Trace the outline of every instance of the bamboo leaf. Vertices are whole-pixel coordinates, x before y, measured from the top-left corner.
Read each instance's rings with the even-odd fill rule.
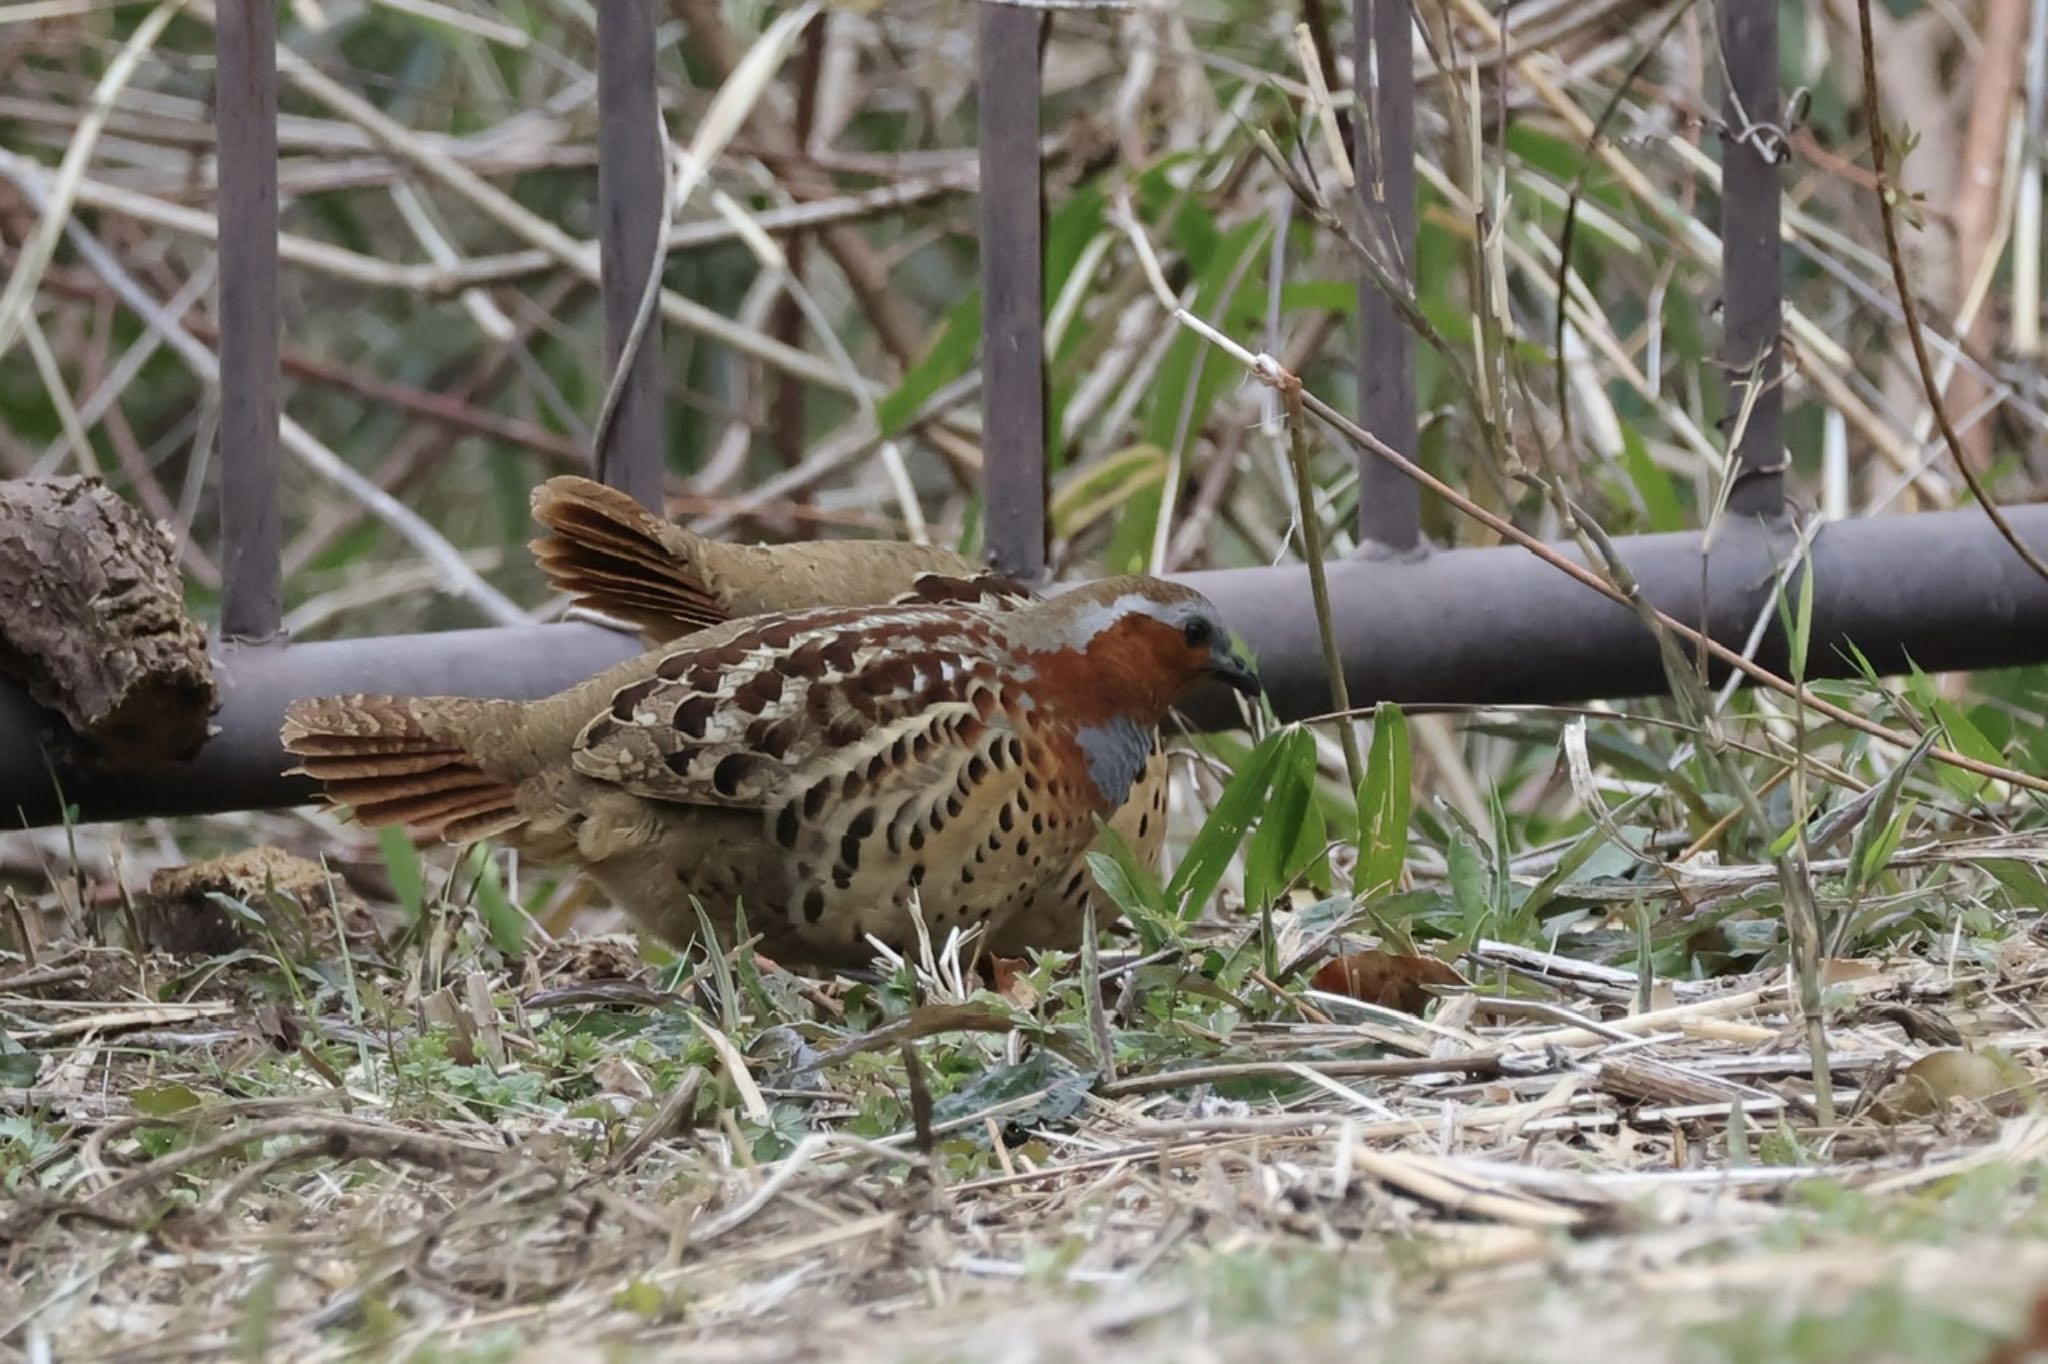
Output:
[[[1377,894],[1397,886],[1407,857],[1408,825],[1412,811],[1411,758],[1405,715],[1396,705],[1382,702],[1376,709],[1372,740],[1367,760],[1365,777],[1357,796],[1358,862],[1354,888],[1359,895]]]
[[[1245,899],[1249,908],[1267,905],[1302,868],[1292,859],[1300,844],[1316,774],[1316,753],[1312,734],[1304,728],[1290,728],[1276,757],[1265,805],[1245,855]]]
[[[382,827],[377,831],[378,843],[394,895],[407,911],[411,921],[417,922],[423,917],[425,902],[425,878],[421,856],[404,829],[395,825]]]
[[[1274,731],[1256,747],[1226,785],[1210,815],[1166,887],[1166,902],[1178,920],[1190,920],[1210,898],[1265,800],[1277,764],[1296,726]]]
[[[973,367],[980,343],[983,301],[979,291],[973,292],[954,307],[929,351],[904,377],[901,383],[877,404],[876,415],[882,435],[898,435],[932,396],[947,384],[964,375]]]
[[[1897,838],[1903,837],[1903,827],[1893,831],[1895,809],[1904,783],[1918,767],[1934,743],[1934,735],[1930,732],[1873,788],[1869,806],[1857,828],[1849,853],[1850,895],[1859,898],[1882,870],[1897,846]],[[1887,838],[1891,840],[1889,849],[1881,846]]]

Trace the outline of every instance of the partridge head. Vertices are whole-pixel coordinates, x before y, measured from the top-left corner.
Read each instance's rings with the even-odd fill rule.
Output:
[[[724,937],[744,923],[769,954],[795,964],[848,965],[870,958],[870,937],[901,947],[914,940],[914,913],[935,933],[980,926],[997,942],[1010,922],[1086,894],[1085,854],[1097,823],[1123,805],[1152,751],[1152,733],[1169,706],[1211,679],[1251,693],[1259,685],[1211,604],[1191,589],[1151,578],[1117,578],[995,611],[978,602],[926,601],[768,613],[701,630],[540,702],[524,703],[453,698],[328,697],[293,705],[283,738],[331,799],[371,823],[407,823],[455,840],[501,835],[537,859],[578,861],[649,929],[677,941],[693,934],[700,903]]]

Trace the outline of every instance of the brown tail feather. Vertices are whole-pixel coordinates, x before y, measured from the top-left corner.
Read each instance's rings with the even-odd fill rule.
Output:
[[[724,622],[729,614],[705,579],[705,569],[692,534],[647,510],[625,494],[583,478],[561,475],[542,484],[533,495],[533,515],[551,534],[533,541],[530,548],[556,588],[571,594],[577,603],[626,621],[657,642]]]
[[[487,770],[461,739],[467,719],[513,703],[355,695],[316,698],[291,704],[281,734],[285,749],[302,759],[297,771],[317,780],[329,804],[349,807],[360,822],[374,826],[400,824],[461,843],[510,831],[525,820],[517,808],[515,783]]]

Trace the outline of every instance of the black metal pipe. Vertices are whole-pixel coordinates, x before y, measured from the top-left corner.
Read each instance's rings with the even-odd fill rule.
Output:
[[[1723,362],[1728,373],[1727,430],[1740,430],[1733,454],[1738,469],[1727,505],[1740,515],[1778,515],[1783,500],[1782,287],[1781,197],[1778,166],[1787,154],[1779,69],[1778,0],[1716,0],[1718,33],[1729,82],[1723,100],[1721,136],[1723,175],[1720,218],[1723,258]]]
[[[220,371],[231,380],[222,385],[219,486],[223,584],[220,622],[227,638],[260,641],[278,635],[281,617],[280,520],[278,457],[280,386],[275,20],[274,0],[222,0],[216,22],[215,118],[218,147],[218,228],[222,268],[219,285]]]
[[[982,342],[985,549],[994,567],[1023,581],[1037,581],[1046,564],[1047,439],[1044,358],[1042,172],[1039,149],[1041,13],[1034,8],[983,0],[979,7],[979,67],[980,263],[983,297]]]
[[[1328,565],[1331,596],[1354,702],[1556,702],[1653,694],[1665,689],[1655,646],[1636,616],[1516,547],[1447,550],[1414,560],[1344,561]],[[275,737],[286,703],[299,696],[354,691],[531,697],[551,693],[634,652],[632,640],[589,624],[470,631],[223,651],[217,662],[225,697],[216,735],[193,763],[95,779],[72,770],[59,775],[85,820],[277,806],[304,798],[305,787],[280,777],[286,762]],[[1824,528],[1814,541],[1815,603],[1809,670],[1814,677],[1850,674],[1845,642],[1853,642],[1880,671],[1972,669],[2048,661],[2048,584],[2032,573],[1977,511],[1850,520]],[[1793,556],[1790,531],[1755,519],[1724,523],[1703,566],[1697,533],[1623,538],[1615,546],[1653,604],[1739,648],[1763,613],[1772,613],[1759,661],[1783,669],[1784,647],[1771,609],[1778,569]],[[1304,570],[1291,566],[1191,573],[1181,579],[1207,593],[1250,646],[1280,715],[1293,718],[1324,712],[1329,704],[1314,613]],[[60,813],[37,737],[47,719],[11,687],[0,692],[0,823],[51,823]],[[2048,544],[2048,504],[2010,509],[2016,530],[2035,544]],[[1190,708],[1197,723],[1233,724],[1234,708],[1202,703]]]
[[[663,132],[660,116],[654,45],[653,0],[604,0],[597,13],[600,142],[599,179],[600,269],[609,365],[616,367],[638,316],[651,272],[656,269],[666,217]],[[661,331],[658,308],[653,310],[625,375],[616,407],[596,455],[599,478],[660,511],[666,446],[661,398]]]
[[[1332,608],[1354,704],[1384,699],[1400,702],[1537,703],[1652,695],[1666,690],[1657,648],[1636,615],[1515,547],[1445,551],[1416,561],[1346,561],[1328,566]],[[2048,584],[2030,571],[1979,512],[1973,510],[1841,521],[1821,529],[1812,547],[1815,599],[1808,675],[1837,678],[1854,672],[1845,644],[1853,643],[1881,673],[1902,673],[1911,659],[1929,671],[1969,670],[2048,660]],[[1623,538],[1615,546],[1652,605],[1738,649],[1765,612],[1772,616],[1757,661],[1782,674],[1787,653],[1773,605],[1778,571],[1794,557],[1793,533],[1781,523],[1731,518],[1718,530],[1703,564],[1700,534],[1692,532]],[[1256,569],[1191,575],[1256,650],[1263,680],[1283,717],[1319,713],[1329,702],[1306,577]],[[2048,544],[2048,505],[2016,509],[2015,527],[2032,542]],[[1575,548],[1561,547],[1564,557],[1584,562]]]
[[[58,823],[68,802],[84,821],[281,807],[305,801],[313,788],[303,780],[282,775],[290,763],[277,737],[287,703],[306,696],[363,692],[538,698],[562,689],[638,651],[635,638],[587,622],[263,646],[217,645],[214,662],[223,700],[214,719],[215,732],[192,761],[103,774],[66,766],[53,775],[41,741],[58,722],[10,684],[0,684],[0,827]]]
[[[1353,157],[1366,245],[1377,253],[1388,278],[1412,289],[1416,231],[1414,152],[1414,71],[1411,0],[1356,0],[1354,11],[1354,77],[1361,89],[1363,119],[1354,140]],[[1372,268],[1362,268],[1358,289],[1360,329],[1358,372],[1361,423],[1388,446],[1413,460],[1419,443],[1412,335]],[[1416,484],[1368,452],[1359,451],[1358,535],[1364,546],[1404,553],[1420,544],[1420,491]]]

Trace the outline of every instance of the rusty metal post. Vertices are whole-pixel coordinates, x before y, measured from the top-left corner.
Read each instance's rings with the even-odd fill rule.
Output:
[[[1783,512],[1782,262],[1778,163],[1787,156],[1779,78],[1778,0],[1716,0],[1717,31],[1729,83],[1723,99],[1721,139],[1723,175],[1720,226],[1723,250],[1723,362],[1728,372],[1727,431],[1740,434],[1731,454],[1737,468],[1728,503],[1731,512],[1775,518]]]
[[[1039,138],[1041,15],[1036,9],[984,0],[979,5],[979,136],[984,422],[984,520],[987,555],[996,569],[1028,582],[1042,577],[1046,562],[1047,438],[1043,327],[1043,209]]]
[[[657,276],[666,215],[665,154],[656,76],[653,0],[600,0],[598,15],[600,267],[609,364],[614,373],[632,332],[652,273]],[[661,395],[661,329],[657,308],[648,318],[596,456],[599,478],[656,510],[661,510],[666,437]]]
[[[218,477],[223,583],[220,627],[226,639],[257,642],[275,638],[281,623],[280,519],[278,453],[280,410],[275,14],[274,0],[220,0],[216,28],[215,118],[218,144],[218,197],[221,412]]]
[[[1395,280],[1412,290],[1415,261],[1414,94],[1411,0],[1356,0],[1354,11],[1354,69],[1361,99],[1361,116],[1354,142],[1354,164],[1366,241]],[[1412,336],[1370,268],[1362,272],[1358,288],[1361,337],[1358,376],[1361,424],[1400,454],[1417,458],[1418,434]],[[1364,451],[1359,454],[1358,532],[1362,547],[1402,553],[1416,548],[1420,542],[1420,489],[1398,470]]]

